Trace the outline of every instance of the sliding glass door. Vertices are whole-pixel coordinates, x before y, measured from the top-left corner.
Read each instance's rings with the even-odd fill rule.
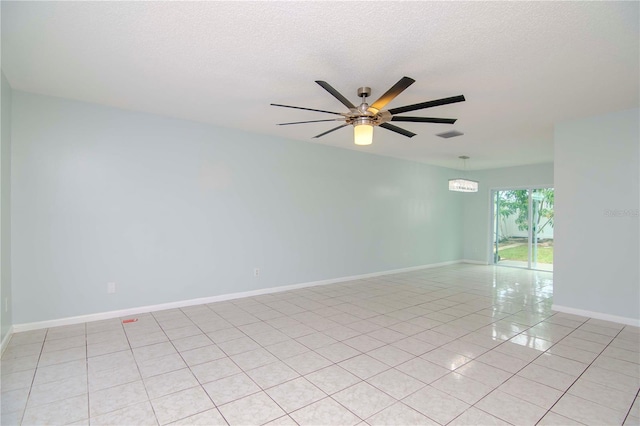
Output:
[[[553,228],[554,210],[554,188],[537,188],[532,190],[531,196],[532,214],[531,230],[532,240],[532,251],[531,268],[536,269],[553,270],[553,244],[554,232]]]
[[[502,190],[495,191],[494,200],[494,263],[506,266],[529,267],[529,234],[528,230],[529,210],[529,190]]]
[[[493,191],[492,245],[493,253],[493,263],[500,265],[553,271],[553,212],[554,192],[553,188],[532,188],[530,189],[519,189],[497,190]]]

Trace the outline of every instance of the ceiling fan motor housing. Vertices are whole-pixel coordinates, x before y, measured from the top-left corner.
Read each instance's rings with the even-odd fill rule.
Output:
[[[363,125],[374,125],[374,120],[370,117],[358,117],[346,122],[350,123],[348,124],[353,124],[354,126]]]

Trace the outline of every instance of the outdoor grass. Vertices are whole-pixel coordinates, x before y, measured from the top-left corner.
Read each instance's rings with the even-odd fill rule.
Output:
[[[514,260],[528,262],[528,252],[527,245],[520,245],[522,246],[513,247],[505,249],[500,249],[499,254],[502,260]],[[537,257],[538,263],[553,264],[553,247],[543,247],[538,244],[538,259]]]

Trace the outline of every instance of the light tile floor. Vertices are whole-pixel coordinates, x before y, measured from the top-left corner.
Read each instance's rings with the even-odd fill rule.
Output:
[[[14,334],[2,358],[2,424],[162,425],[166,424],[251,425],[366,425],[521,425],[640,424],[640,329],[551,311],[552,274],[544,272],[472,265],[455,265],[437,268],[140,315],[137,322],[125,324],[116,319]]]

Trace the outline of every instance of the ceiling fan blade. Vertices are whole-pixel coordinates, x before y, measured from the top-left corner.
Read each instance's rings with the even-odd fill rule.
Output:
[[[327,131],[313,137],[314,138],[318,138],[323,136],[334,131],[346,126],[350,124],[344,124],[340,126],[339,126]]]
[[[281,126],[284,125],[302,124],[309,123],[324,122],[339,121],[344,121],[344,119],[327,119],[323,120],[319,120],[303,121],[296,122],[280,123],[276,124]]]
[[[394,114],[393,115],[427,108],[449,104],[454,103],[465,101],[465,97],[463,95],[459,95],[453,97],[445,98],[406,106],[395,108],[388,110],[389,113]]]
[[[279,107],[283,107],[296,109],[312,111],[326,113],[338,115],[342,115],[341,113],[323,110],[313,109],[309,108],[301,107],[286,105],[271,103],[270,105]]]
[[[387,123],[383,123],[378,126],[388,130],[401,134],[410,138],[416,135],[416,134],[391,124]]]
[[[456,119],[442,118],[420,117],[398,116],[393,116],[390,121],[409,122],[417,122],[432,123],[453,124],[458,120]]]
[[[415,80],[406,76],[401,79],[385,93],[371,105],[369,109],[373,109],[376,111],[370,111],[375,113],[379,111],[397,96],[412,84],[416,81]]]
[[[344,105],[351,110],[356,108],[356,106],[351,103],[351,102],[325,81],[314,81],[318,84],[331,94],[333,96],[337,99]]]

